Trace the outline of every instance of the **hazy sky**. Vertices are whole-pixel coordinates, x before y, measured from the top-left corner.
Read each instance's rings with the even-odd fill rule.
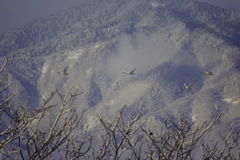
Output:
[[[74,6],[77,5],[86,0],[0,0],[0,34],[10,31],[15,28],[19,26],[25,25],[27,23],[35,19],[49,15]],[[240,10],[240,0],[194,0],[197,1],[206,2],[220,6],[226,8]]]
[[[74,6],[78,5],[87,0],[0,0],[0,34],[7,32],[19,26],[25,25],[27,23],[35,19],[49,15]]]

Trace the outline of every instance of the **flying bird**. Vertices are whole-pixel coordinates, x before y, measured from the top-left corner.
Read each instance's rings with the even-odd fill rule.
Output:
[[[124,74],[133,75],[134,75],[134,70],[135,72],[136,68],[131,71],[124,70],[122,73]]]
[[[209,75],[213,75],[213,74],[210,70],[209,72],[205,71],[201,73],[204,73],[202,74]]]
[[[188,85],[187,86],[184,82],[184,87],[189,90],[192,89],[193,84],[192,86],[192,84]]]
[[[67,75],[69,74],[67,72],[68,66],[61,72],[57,72],[58,74]]]

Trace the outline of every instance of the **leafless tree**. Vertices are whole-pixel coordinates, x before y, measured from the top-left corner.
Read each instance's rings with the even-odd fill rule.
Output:
[[[168,118],[164,118],[164,124],[165,128],[166,128],[162,134],[156,133],[154,133],[149,130],[143,129],[146,135],[146,141],[148,142],[148,146],[149,150],[145,153],[147,153],[146,158],[153,159],[170,160],[168,159],[183,160],[189,160],[194,159],[194,150],[199,146],[197,146],[199,141],[208,130],[215,124],[217,120],[219,120],[220,116],[216,116],[210,123],[207,122],[203,123],[201,127],[195,127],[195,123],[194,122],[190,122],[184,118],[183,117],[177,122],[174,121]]]
[[[122,157],[124,156],[125,158],[130,157],[134,159],[141,159],[141,148],[143,137],[142,135],[138,135],[138,132],[141,128],[146,122],[147,121],[141,122],[139,119],[141,115],[141,111],[133,118],[128,117],[124,116],[124,110],[126,106],[124,106],[121,110],[119,114],[112,122],[108,122],[104,120],[104,118],[99,115],[97,115],[104,129],[106,134],[101,136],[102,143],[101,147],[97,148],[93,148],[93,159],[99,160],[104,159],[111,159],[118,160]]]
[[[131,159],[138,160],[142,159],[147,160],[190,160],[199,159],[199,157],[193,157],[197,153],[204,153],[201,159],[209,157],[213,159],[236,159],[236,155],[233,155],[234,151],[239,150],[239,134],[235,134],[231,133],[227,136],[221,136],[225,142],[225,146],[221,149],[216,147],[215,145],[211,148],[207,145],[207,141],[203,138],[209,129],[220,119],[221,115],[215,117],[209,122],[203,123],[200,127],[196,127],[195,123],[182,117],[177,121],[168,118],[164,118],[163,124],[165,128],[163,132],[155,132],[145,125],[147,121],[140,122],[141,111],[134,119],[125,118],[124,114],[125,105],[117,117],[111,122],[104,120],[104,118],[98,115],[98,117],[105,130],[105,134],[101,136],[102,144],[98,149],[93,149],[93,159],[112,159],[116,160],[123,159]],[[226,141],[231,138],[232,139],[231,143]]]
[[[0,145],[1,159],[41,159],[50,158],[53,156],[63,157],[66,159],[76,159],[84,155],[91,148],[91,137],[88,137],[87,130],[85,130],[83,136],[75,136],[77,127],[84,114],[84,111],[79,115],[76,110],[76,105],[69,106],[69,103],[73,98],[82,94],[83,93],[78,93],[79,86],[70,88],[64,96],[56,89],[48,98],[41,97],[42,100],[39,107],[30,110],[28,102],[24,105],[20,104],[14,107],[13,100],[15,93],[3,94],[10,88],[13,83],[13,79],[9,84],[5,84],[7,76],[5,68],[10,58],[6,56],[6,60],[0,71],[1,75],[0,86],[1,88],[0,93],[5,96],[1,99],[0,110],[1,118],[5,118],[4,124],[1,120],[0,136],[1,140]],[[59,102],[54,103],[53,99],[58,97]]]
[[[25,132],[26,128],[31,120],[35,117],[29,117],[27,113],[29,110],[29,108],[20,106],[16,108],[13,107],[13,99],[16,94],[9,91],[9,89],[12,85],[14,81],[13,79],[8,83],[7,79],[8,77],[7,70],[6,72],[6,67],[8,63],[11,59],[11,57],[6,57],[6,59],[0,70],[0,94],[1,98],[0,107],[0,115],[1,119],[0,124],[0,149],[1,155],[6,155],[7,157],[14,153],[18,152],[18,150],[10,145],[11,142],[15,140],[19,137]]]
[[[74,131],[82,118],[84,111],[78,116],[76,109],[76,105],[69,107],[68,106],[69,101],[74,97],[79,95],[81,95],[77,93],[79,85],[74,91],[73,86],[68,92],[64,98],[57,90],[51,94],[51,96],[47,99],[42,98],[42,102],[39,107],[35,110],[36,117],[34,121],[31,121],[30,125],[23,135],[19,137],[19,144],[20,148],[26,147],[27,153],[26,157],[24,153],[21,149],[20,151],[22,159],[42,159],[53,156],[56,151],[60,151],[62,155],[66,158],[70,157],[75,158],[82,156],[77,154],[74,156],[73,152],[80,151],[81,147],[85,142],[86,136],[80,141],[77,143],[73,142],[76,141]],[[53,105],[49,104],[51,100],[54,96],[58,96],[60,99],[60,103],[54,104]],[[60,148],[64,148],[66,152],[64,153]]]
[[[202,142],[202,144],[201,144],[204,155],[203,157],[207,160],[235,160],[233,159],[239,160],[240,158],[240,131],[237,131],[235,134],[232,130],[228,135],[222,135],[220,132],[220,137],[222,138],[218,140],[211,144]],[[218,144],[221,142],[223,144]]]

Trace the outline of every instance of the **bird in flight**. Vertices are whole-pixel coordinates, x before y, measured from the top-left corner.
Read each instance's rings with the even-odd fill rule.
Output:
[[[201,73],[204,73],[202,74],[209,75],[213,75],[213,74],[210,70],[209,72],[205,71]]]
[[[189,90],[192,89],[193,84],[192,86],[192,84],[188,85],[187,86],[184,82],[184,87]]]
[[[134,75],[134,70],[135,72],[136,68],[131,71],[124,70],[122,73],[124,74],[133,75]]]
[[[61,72],[57,72],[58,74],[67,75],[69,74],[67,72],[68,66]]]

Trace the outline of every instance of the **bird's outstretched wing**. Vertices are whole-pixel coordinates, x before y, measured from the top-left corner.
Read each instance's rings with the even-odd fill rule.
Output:
[[[193,84],[187,85],[184,83],[184,87],[187,89],[192,89]]]
[[[57,72],[58,74],[67,75],[69,74],[67,72],[68,66],[61,72]]]
[[[214,74],[210,71],[203,71],[202,73],[206,75],[212,75]]]
[[[67,72],[68,66],[62,71],[65,73]]]
[[[210,71],[206,73],[208,74],[206,75],[212,75],[214,74]]]
[[[121,73],[125,74],[134,75],[134,72],[136,69],[137,68],[133,69],[132,71],[123,70],[123,72]]]
[[[133,73],[137,68],[136,68],[131,71],[129,72]]]

